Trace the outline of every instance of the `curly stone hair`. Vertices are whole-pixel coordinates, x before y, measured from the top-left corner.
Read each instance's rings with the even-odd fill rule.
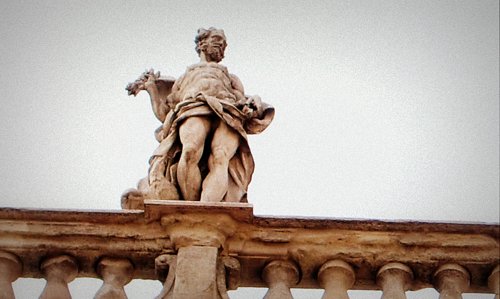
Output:
[[[204,40],[208,37],[213,33],[217,33],[223,37],[226,41],[226,37],[223,30],[222,29],[218,29],[214,27],[210,27],[209,29],[201,28],[198,29],[197,34],[194,41],[196,45],[195,49],[199,56],[200,55],[202,46],[204,44]],[[224,48],[227,47],[225,43]]]

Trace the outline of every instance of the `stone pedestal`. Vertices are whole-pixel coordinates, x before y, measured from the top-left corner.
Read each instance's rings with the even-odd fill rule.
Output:
[[[253,215],[251,205],[238,203],[208,203],[169,201],[146,200],[145,213],[150,222],[160,220],[161,225],[168,234],[171,242],[177,253],[175,259],[162,261],[160,256],[157,260],[157,268],[168,268],[168,274],[162,292],[157,298],[171,298],[178,299],[189,298],[212,299],[227,297],[226,290],[228,285],[231,289],[235,285],[234,281],[239,281],[239,277],[232,277],[232,273],[239,273],[239,268],[230,261],[219,256],[220,249],[224,247],[226,240],[236,232],[237,220],[244,221],[249,221]],[[227,267],[230,272],[225,272]],[[238,271],[230,271],[237,268]]]
[[[209,246],[191,246],[180,248],[177,255],[177,261],[176,274],[173,294],[175,299],[188,298],[211,299],[217,298],[217,285],[216,283],[218,248]]]

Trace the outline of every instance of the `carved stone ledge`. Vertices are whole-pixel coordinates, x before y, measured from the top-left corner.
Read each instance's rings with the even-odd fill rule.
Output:
[[[356,280],[351,290],[379,290],[375,278],[380,268],[396,260],[411,268],[414,276],[410,289],[414,291],[434,286],[434,272],[442,263],[454,263],[462,265],[470,274],[470,286],[466,292],[488,293],[495,289],[487,286],[487,279],[499,262],[499,224],[433,223],[305,218],[252,216],[250,205],[225,203],[209,204],[170,202],[158,202],[146,202],[146,211],[60,211],[0,208],[0,249],[18,256],[23,265],[22,277],[42,278],[44,274],[40,270],[41,258],[63,252],[77,258],[79,269],[78,277],[99,278],[95,267],[102,256],[126,256],[135,266],[134,279],[156,279],[154,259],[163,254],[174,254],[183,246],[211,246],[218,249],[218,254],[236,258],[241,265],[239,287],[266,287],[261,275],[263,268],[272,260],[291,259],[300,267],[301,279],[296,288],[319,288],[318,269],[328,260],[341,260],[351,265],[355,272]]]
[[[227,237],[231,236],[236,230],[237,226],[235,222],[230,216],[223,214],[218,215],[215,217],[211,216],[207,217],[202,214],[190,214],[188,215],[178,214],[163,216],[161,219],[161,223],[168,234],[172,243],[177,250],[182,247],[193,246],[212,246],[218,248],[224,247]]]
[[[211,246],[219,248],[223,248],[227,238],[233,235],[237,229],[238,225],[238,221],[250,221],[253,215],[251,205],[240,203],[207,203],[172,201],[146,200],[146,218],[150,220],[159,219],[161,224],[165,229],[172,243],[176,249],[189,246]]]
[[[229,202],[211,203],[191,201],[165,200],[144,200],[145,207],[144,216],[148,222],[156,221],[162,218],[162,216],[167,215],[188,213],[211,214],[226,214],[230,216],[235,220],[250,223],[253,218],[253,206],[247,203]]]

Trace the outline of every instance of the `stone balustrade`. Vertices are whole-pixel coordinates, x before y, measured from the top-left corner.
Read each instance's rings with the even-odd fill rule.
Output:
[[[48,282],[39,298],[71,298],[67,284],[76,278],[87,277],[102,279],[103,283],[94,298],[128,298],[123,287],[133,279],[161,280],[163,284],[156,298],[229,298],[227,291],[247,287],[268,287],[265,298],[292,298],[291,288],[324,289],[323,298],[349,298],[347,290],[382,290],[382,298],[401,299],[406,298],[405,291],[434,288],[440,293],[439,298],[462,298],[463,293],[489,293],[498,298],[500,278],[499,271],[500,249],[498,224],[440,223],[362,220],[316,219],[254,216],[252,205],[239,203],[204,204],[192,202],[160,201],[150,200],[145,203],[145,210],[101,211],[68,211],[0,208],[0,299],[15,298],[11,283],[20,277],[41,278]]]

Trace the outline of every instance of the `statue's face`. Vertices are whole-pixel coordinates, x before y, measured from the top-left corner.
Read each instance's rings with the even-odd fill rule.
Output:
[[[224,53],[226,45],[225,37],[216,33],[212,33],[206,40],[206,47],[201,51],[204,51],[207,58],[210,61],[220,62],[224,57]]]

